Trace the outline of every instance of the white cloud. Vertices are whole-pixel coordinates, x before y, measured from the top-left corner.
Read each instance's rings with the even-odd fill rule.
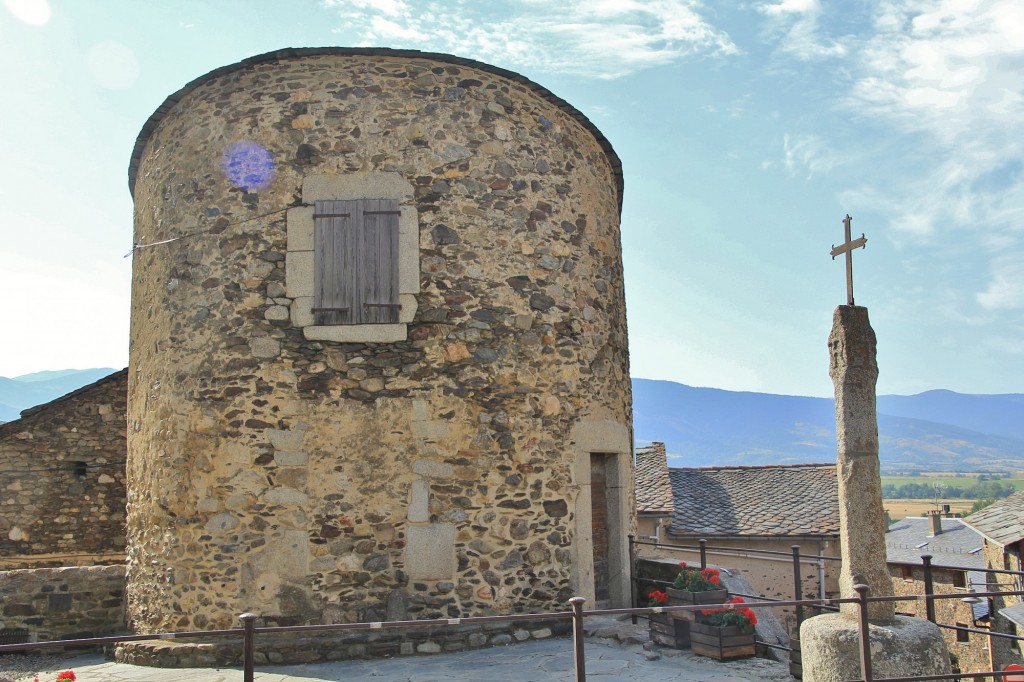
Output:
[[[819,0],[784,0],[774,3],[768,2],[757,5],[756,9],[768,18],[768,30],[781,36],[779,46],[782,51],[803,60],[813,60],[843,56],[848,52],[843,44],[837,41],[823,38],[821,34],[820,23],[823,11]]]
[[[426,40],[429,36],[411,27],[405,26],[380,16],[371,18],[371,30],[374,34],[386,39],[411,40],[411,41]]]
[[[808,179],[818,173],[827,172],[839,165],[840,159],[829,151],[824,140],[817,135],[792,135],[786,134],[783,139],[783,148],[784,154],[783,163],[789,172],[795,174],[806,172]]]
[[[529,68],[596,78],[616,78],[691,56],[736,54],[738,50],[727,34],[711,25],[698,13],[696,0],[572,0],[555,5],[539,0],[527,0],[514,6],[488,5],[489,13],[481,12],[480,5],[469,0],[433,0],[415,4],[415,10],[400,0],[324,0],[326,6],[337,10],[341,18],[357,33],[362,44],[385,44],[408,40],[407,47],[452,53],[512,68]]]
[[[910,158],[918,176],[901,184],[881,186],[869,183],[845,194],[891,216],[891,234],[896,241],[911,241],[938,249],[957,232],[970,232],[976,251],[969,256],[990,261],[991,280],[972,300],[985,311],[1024,309],[1024,269],[1005,258],[1007,253],[1024,252],[1024,171],[1024,96],[1019,78],[1024,60],[1024,6],[1017,0],[884,0],[873,18],[873,34],[861,39],[862,48],[847,61],[853,84],[844,106],[857,115],[886,124],[900,137],[890,147],[894,164],[903,160],[897,154]],[[932,159],[930,168],[921,166],[924,159]]]
[[[944,141],[953,142],[967,134],[977,134],[981,125],[1019,124],[1024,110],[1019,81],[1021,60],[1024,55],[1024,6],[1015,0],[946,0],[938,3],[906,0],[887,4],[876,20],[876,33],[863,47],[852,97],[858,104],[870,106],[871,115],[890,117],[911,128],[926,130]]]
[[[999,258],[994,264],[995,270],[986,290],[977,294],[978,303],[984,308],[991,311],[1020,309],[1024,309],[1024,253],[1018,253],[1010,257]]]
[[[395,17],[408,14],[409,10],[407,3],[402,0],[348,0],[348,4],[357,9],[373,11],[378,12],[387,16]]]
[[[979,224],[994,230],[1013,228],[1024,216],[1024,178],[1013,170],[1024,152],[1024,100],[1020,86],[1020,71],[1024,50],[1024,7],[1017,0],[901,0],[883,4],[873,25],[877,32],[858,55],[853,89],[847,103],[862,116],[885,120],[910,137],[906,152],[935,158],[934,169],[912,187],[903,187],[903,197],[893,199],[893,229],[929,233],[938,225],[961,228]],[[998,300],[996,286],[984,300]]]

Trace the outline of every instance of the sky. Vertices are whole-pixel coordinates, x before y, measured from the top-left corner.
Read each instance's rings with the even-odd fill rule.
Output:
[[[426,0],[182,0],[149,3],[141,0],[0,0],[0,291],[4,291],[0,329],[0,376],[13,377],[46,369],[127,366],[133,207],[127,184],[128,159],[141,126],[169,94],[217,67],[283,47],[380,46],[449,53],[519,72],[574,105],[606,135],[623,162],[625,182],[622,234],[632,376],[702,386],[793,395],[832,396],[826,344],[834,308],[846,302],[844,258],[830,259],[830,249],[843,241],[843,217],[852,215],[853,236],[869,240],[853,256],[855,303],[867,307],[878,338],[879,393],[910,394],[941,387],[965,393],[1024,393],[1024,4],[1017,0]]]

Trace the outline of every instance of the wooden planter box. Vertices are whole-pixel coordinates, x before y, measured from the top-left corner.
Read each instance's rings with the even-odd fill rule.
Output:
[[[670,614],[664,613],[652,613],[649,617],[650,639],[655,643],[678,649],[686,649],[690,647],[689,623]]]
[[[723,604],[728,597],[728,590],[717,590],[693,592],[671,588],[666,589],[669,598],[668,605],[684,605]]]
[[[695,622],[689,624],[691,649],[694,653],[721,660],[728,660],[755,656],[755,636],[754,632],[744,633],[737,626],[721,627]]]

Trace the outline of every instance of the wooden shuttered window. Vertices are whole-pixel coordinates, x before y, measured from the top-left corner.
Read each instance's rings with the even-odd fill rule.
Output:
[[[316,325],[397,323],[399,310],[398,279],[398,241],[399,209],[397,200],[381,199],[362,199],[358,200],[324,200],[314,202],[314,293],[313,310]]]

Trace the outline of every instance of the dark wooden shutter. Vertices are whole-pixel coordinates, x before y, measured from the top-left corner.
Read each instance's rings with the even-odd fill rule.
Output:
[[[314,294],[313,309],[316,325],[350,324],[355,322],[357,281],[356,263],[357,233],[354,201],[316,201],[314,211]]]
[[[392,323],[398,321],[399,302],[398,291],[398,225],[399,211],[397,200],[376,199],[359,201],[363,217],[360,246],[362,274],[360,281],[363,310],[363,321],[367,323]]]
[[[314,272],[315,281],[313,309],[316,325],[391,323],[398,321],[398,227],[399,209],[397,200],[315,201],[314,216],[315,235]]]

